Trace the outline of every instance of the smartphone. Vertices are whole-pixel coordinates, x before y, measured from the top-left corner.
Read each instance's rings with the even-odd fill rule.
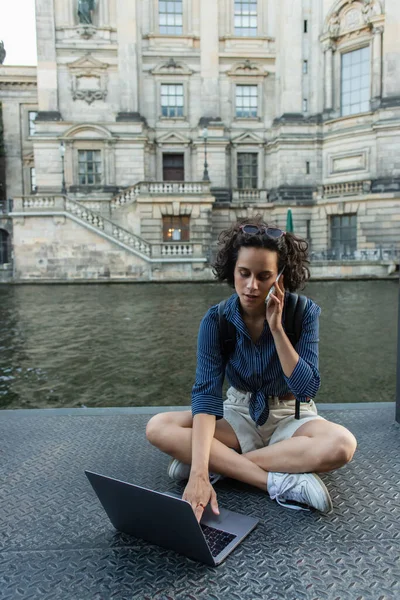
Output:
[[[273,285],[270,290],[265,300],[265,304],[268,304],[271,295],[275,293],[275,285]],[[278,282],[284,270],[284,268],[283,268],[276,278],[275,283]]]

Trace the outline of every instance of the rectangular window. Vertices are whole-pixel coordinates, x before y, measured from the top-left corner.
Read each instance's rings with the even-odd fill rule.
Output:
[[[160,33],[164,34],[181,35],[183,32],[183,7],[182,0],[159,0],[159,29]]]
[[[79,175],[79,185],[98,185],[102,183],[102,175],[101,150],[79,150],[78,153]]]
[[[236,85],[236,117],[241,118],[251,118],[257,117],[258,109],[258,85]]]
[[[36,129],[35,124],[35,120],[38,114],[38,112],[36,111],[30,111],[28,112],[29,128],[29,136],[33,136],[35,133]]]
[[[234,25],[235,35],[249,37],[257,36],[257,0],[235,0],[234,11]]]
[[[344,256],[353,256],[354,252],[357,248],[357,214],[348,214],[346,215],[336,215],[331,217],[331,250],[333,253],[335,258],[340,258]]]
[[[162,84],[161,87],[161,109],[163,117],[183,117],[184,102],[183,89],[183,84],[174,85],[170,85]]]
[[[308,110],[308,101],[307,99],[303,99],[303,112],[307,112]]]
[[[35,193],[36,191],[36,174],[35,169],[36,168],[32,167],[30,169],[30,185],[31,193]]]
[[[237,158],[237,167],[238,189],[258,189],[258,154],[254,153],[238,153]]]
[[[176,154],[164,153],[163,156],[163,181],[184,181],[184,154]]]
[[[306,20],[304,20],[304,27],[303,25],[304,29],[303,28],[305,34],[306,33],[308,32],[308,21]]]
[[[364,47],[364,48],[342,54],[341,61],[341,112],[343,116],[370,111],[370,47]]]
[[[303,74],[308,74],[308,60],[303,60]]]
[[[163,242],[185,241],[189,241],[190,237],[190,216],[163,216]]]
[[[310,162],[308,161],[306,161],[306,174],[310,174]]]
[[[0,229],[0,264],[8,264],[10,260],[10,238],[9,234],[6,230],[2,229]]]

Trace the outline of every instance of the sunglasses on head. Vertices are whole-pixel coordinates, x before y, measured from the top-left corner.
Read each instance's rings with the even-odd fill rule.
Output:
[[[261,234],[262,235],[264,234],[271,238],[278,239],[287,233],[278,228],[261,226],[248,224],[246,224],[239,227],[242,232],[251,235]]]

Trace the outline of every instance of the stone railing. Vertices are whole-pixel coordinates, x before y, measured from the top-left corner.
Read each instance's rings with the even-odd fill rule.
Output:
[[[233,201],[246,202],[267,201],[268,195],[267,190],[263,189],[232,189],[232,197]]]
[[[114,197],[111,201],[110,205],[112,210],[126,205],[132,202],[136,201],[137,197],[141,195],[199,195],[210,194],[210,183],[206,182],[140,182],[128,188]]]
[[[141,238],[100,215],[88,209],[81,204],[66,197],[65,202],[65,210],[82,220],[110,235],[132,249],[148,256],[151,254],[151,245]]]
[[[373,248],[362,248],[346,252],[335,249],[325,249],[317,251],[310,251],[310,261],[379,261],[393,261],[398,262],[400,259],[400,248],[391,247],[387,248],[380,246]]]
[[[318,188],[319,195],[323,197],[337,197],[349,195],[359,195],[369,193],[371,189],[371,181],[356,181],[352,182],[349,182],[325,185]]]
[[[29,197],[22,197],[22,206],[24,210],[28,209],[55,208],[57,196],[31,196]],[[15,205],[14,208],[15,211]]]
[[[157,257],[188,257],[199,258],[203,257],[203,248],[202,244],[190,242],[179,242],[172,242],[152,243],[152,257],[156,258]]]
[[[169,243],[161,245],[161,256],[184,256],[193,255],[194,249],[193,244],[189,243],[178,243],[174,244]]]
[[[140,184],[136,184],[131,186],[115,196],[110,202],[110,207],[111,211],[130,203],[136,201],[137,196],[140,191]]]

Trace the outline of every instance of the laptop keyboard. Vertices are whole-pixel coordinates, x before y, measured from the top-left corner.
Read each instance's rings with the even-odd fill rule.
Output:
[[[200,524],[203,533],[211,551],[213,557],[216,557],[236,536],[232,534],[206,525]]]

